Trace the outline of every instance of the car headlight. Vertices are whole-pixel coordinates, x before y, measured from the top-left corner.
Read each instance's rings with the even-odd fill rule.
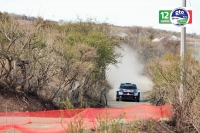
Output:
[[[138,92],[136,92],[135,91],[134,96],[138,96]]]
[[[123,92],[120,92],[117,94],[122,95],[123,95]]]

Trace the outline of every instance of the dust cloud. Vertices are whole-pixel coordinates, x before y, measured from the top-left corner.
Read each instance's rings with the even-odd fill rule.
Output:
[[[142,75],[144,67],[143,64],[141,64],[137,57],[137,55],[129,46],[125,45],[123,45],[122,48],[118,48],[117,47],[116,52],[121,53],[122,57],[120,60],[120,63],[116,65],[118,66],[113,65],[109,65],[107,71],[106,70],[107,80],[108,82],[113,89],[111,90],[110,90],[109,94],[108,94],[110,98],[115,99],[116,97],[116,91],[118,88],[120,84],[120,83],[125,82],[135,83],[140,90],[141,92],[141,100],[143,100],[143,96],[142,95],[144,92],[151,91],[153,86],[153,82],[148,78]]]

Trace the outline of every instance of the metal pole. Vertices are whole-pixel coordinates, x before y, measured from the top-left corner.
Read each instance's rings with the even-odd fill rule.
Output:
[[[181,75],[180,80],[181,78],[181,83],[179,93],[180,104],[181,102],[182,104],[183,98],[184,82],[185,82],[184,79],[185,81],[184,76],[185,78],[185,58],[186,44],[185,46],[186,38],[186,27],[182,27],[181,30],[181,46],[180,50],[181,62]],[[182,0],[182,7],[186,7],[186,0]]]

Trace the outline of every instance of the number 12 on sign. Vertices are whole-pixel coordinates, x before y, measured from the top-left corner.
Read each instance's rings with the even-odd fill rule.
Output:
[[[170,18],[171,10],[159,10],[159,24],[172,24],[170,20]]]

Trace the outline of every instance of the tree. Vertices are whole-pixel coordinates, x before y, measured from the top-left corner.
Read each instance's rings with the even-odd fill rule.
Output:
[[[56,92],[53,98],[58,98],[65,101],[65,97],[69,98],[73,103],[75,107],[82,105],[95,107],[102,106],[105,104],[102,99],[102,95],[106,93],[105,89],[108,88],[108,85],[102,84],[105,79],[105,71],[107,67],[110,63],[116,64],[118,55],[114,53],[114,48],[119,45],[116,39],[110,36],[108,26],[105,24],[97,24],[90,22],[78,22],[76,23],[68,23],[62,26],[64,30],[60,30],[63,35],[59,41],[57,42],[60,48],[55,48],[55,52],[57,53],[57,68],[59,68],[59,76],[56,78],[60,79],[59,87]]]
[[[27,94],[33,93],[37,96],[38,91],[42,89],[46,85],[48,80],[54,73],[49,73],[52,63],[48,59],[49,51],[47,51],[46,33],[48,29],[41,29],[41,24],[33,22],[27,22],[28,26],[20,25],[17,21],[10,18],[5,14],[1,15],[0,26],[0,65],[0,81],[4,88],[0,90],[3,91],[12,92],[22,95],[28,99]]]

